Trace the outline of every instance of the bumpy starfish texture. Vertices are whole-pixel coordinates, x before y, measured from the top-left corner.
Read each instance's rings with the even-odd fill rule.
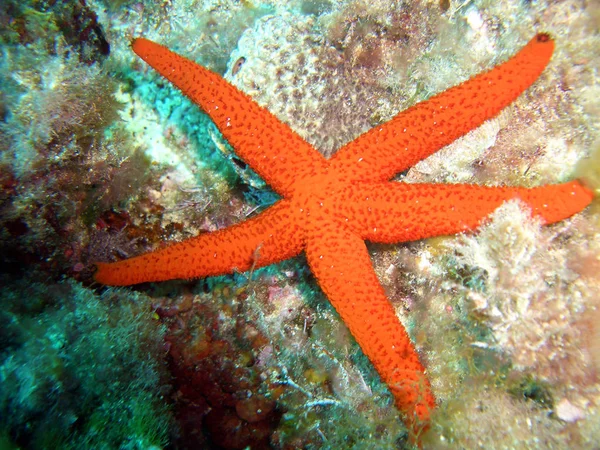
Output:
[[[592,192],[576,181],[532,188],[465,185],[411,184],[389,181],[396,173],[404,170],[496,115],[536,80],[551,58],[554,45],[548,34],[539,34],[511,59],[489,71],[401,112],[390,121],[369,131],[343,147],[329,161],[270,113],[216,74],[158,44],[142,38],[134,40],[133,49],[137,54],[202,108],[212,119],[239,156],[255,170],[283,199],[253,218],[226,229],[204,234],[150,253],[115,263],[98,263],[95,277],[98,282],[109,285],[130,285],[144,282],[218,275],[269,265],[305,252],[308,263],[320,286],[392,392],[397,406],[415,433],[427,425],[435,400],[416,351],[377,279],[364,241],[394,243],[462,232],[476,228],[487,215],[507,200],[517,198],[528,204],[534,214],[547,223],[559,221],[585,208],[592,200]]]

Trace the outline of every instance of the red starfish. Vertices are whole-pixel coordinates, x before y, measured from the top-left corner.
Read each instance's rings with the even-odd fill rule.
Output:
[[[331,159],[327,160],[288,127],[216,74],[146,39],[134,39],[132,50],[201,107],[212,119],[239,155],[283,198],[258,216],[231,227],[202,235],[141,256],[110,264],[99,263],[95,277],[98,282],[110,285],[130,285],[143,282],[219,275],[272,264],[305,252],[310,267],[322,289],[394,395],[397,406],[416,432],[427,424],[435,400],[416,351],[377,279],[364,240],[388,243],[416,240],[432,236],[452,234],[476,228],[486,216],[508,199],[519,198],[547,223],[559,221],[585,208],[592,200],[592,192],[576,181],[528,189],[516,187],[487,187],[471,185],[410,184],[387,181],[395,174],[408,168],[499,113],[537,79],[552,56],[554,45],[548,34],[539,34],[511,59],[493,69],[410,108],[386,123],[373,129],[341,148]]]

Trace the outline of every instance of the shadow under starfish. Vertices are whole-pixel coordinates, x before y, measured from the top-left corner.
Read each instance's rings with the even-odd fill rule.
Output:
[[[533,188],[493,187],[459,184],[411,184],[389,181],[395,174],[408,168],[499,113],[535,81],[550,60],[555,45],[548,34],[538,34],[520,51],[505,63],[410,108],[344,146],[329,161],[269,112],[216,74],[162,46],[142,38],[133,40],[133,50],[206,112],[242,159],[254,169],[283,199],[255,217],[228,228],[200,235],[147,254],[114,263],[97,263],[96,281],[109,285],[131,285],[143,282],[212,276],[264,266],[290,258],[304,251],[310,267],[321,287],[390,390],[415,440],[427,426],[435,400],[416,351],[380,284],[374,271],[364,241],[391,243],[408,241],[471,230],[506,200],[517,198],[528,204],[534,214],[547,223],[559,221],[580,211],[591,202],[593,193],[577,181]]]

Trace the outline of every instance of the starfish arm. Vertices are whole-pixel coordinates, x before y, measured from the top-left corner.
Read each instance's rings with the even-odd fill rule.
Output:
[[[286,200],[282,200],[259,215],[242,223],[220,230],[204,234],[140,256],[113,263],[97,263],[96,281],[108,285],[131,285],[145,282],[202,277],[230,273],[237,271],[243,272],[253,267],[262,267],[294,256],[302,251],[304,244],[304,234]]]
[[[407,333],[395,313],[380,284],[374,271],[364,242],[341,224],[326,219],[319,222],[318,226],[307,232],[307,242],[306,253],[308,263],[320,286],[382,378],[387,383],[399,409],[413,426],[413,431],[427,425],[429,413],[435,406],[435,401],[421,363]]]
[[[411,184],[394,182],[376,183],[359,183],[346,191],[336,202],[336,207],[342,217],[347,218],[349,226],[363,238],[370,241],[387,243],[417,240],[433,236],[446,235],[474,229],[492,212],[506,200],[519,199],[529,205],[533,215],[541,217],[545,224],[552,223],[562,220],[584,209],[592,201],[593,193],[576,180],[565,184],[549,185],[532,188],[510,187],[493,187],[459,184],[454,185],[432,184]]]
[[[386,181],[395,174],[408,168],[495,116],[513,101],[537,79],[550,60],[554,47],[552,39],[546,34],[538,34],[520,51],[506,62],[463,83],[414,106],[400,113],[387,123],[372,129],[340,149],[331,160],[331,168],[349,181]]]
[[[217,74],[171,51],[165,47],[143,38],[133,40],[132,47],[134,52],[178,88],[208,114],[239,156],[257,172],[275,190],[284,197],[292,192],[292,185],[296,177],[310,174],[315,170],[326,165],[326,161],[314,148],[264,108],[255,103],[251,98],[234,87]]]

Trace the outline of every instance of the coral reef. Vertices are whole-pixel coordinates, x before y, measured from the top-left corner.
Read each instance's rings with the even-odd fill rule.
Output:
[[[243,275],[140,287],[135,291],[100,290],[89,282],[93,261],[122,258],[156,247],[163,239],[177,240],[234,223],[274,200],[252,190],[262,182],[229,154],[208,119],[143,65],[128,48],[131,37],[144,34],[226,75],[326,153],[405,108],[502,61],[539,30],[554,35],[558,48],[546,73],[507,112],[400,176],[407,182],[465,182],[532,186],[582,176],[598,187],[598,157],[587,158],[598,145],[598,6],[582,0],[551,2],[344,0],[243,1],[223,0],[28,2],[5,1],[0,4],[0,269],[13,275],[3,277],[0,385],[3,426],[0,444],[50,448],[49,439],[66,447],[157,448],[170,445],[234,448],[404,448],[407,436],[387,391],[311,278],[302,259]],[[600,365],[598,205],[567,222],[542,230],[517,203],[502,206],[479,234],[396,246],[371,246],[371,254],[379,276],[420,351],[440,405],[425,445],[444,448],[588,448],[600,441],[598,369]],[[166,355],[173,388],[166,388],[161,356]]]
[[[561,428],[561,423],[549,417],[546,411],[536,407],[536,405],[519,401],[504,392],[493,387],[480,384],[467,395],[451,400],[442,407],[448,423],[443,423],[448,426],[436,439],[423,444],[432,448],[447,449],[460,448],[486,449],[515,448],[531,449],[538,448],[566,448],[567,442],[560,438]],[[500,426],[493,426],[493,424],[503,424]]]
[[[173,288],[157,287],[152,295],[155,299],[153,306],[168,328],[166,338],[170,370],[174,377],[174,412],[182,431],[177,443],[185,448],[205,447],[210,448],[301,448],[312,445],[351,448],[359,448],[371,436],[384,446],[390,447],[406,441],[406,431],[384,388],[380,384],[371,385],[350,361],[354,361],[372,377],[375,372],[356,344],[350,341],[349,332],[337,319],[333,310],[305,279],[308,274],[291,261],[283,276],[274,270],[265,269],[252,274],[250,279],[243,276],[210,278],[199,285],[181,287],[173,299],[165,296],[166,291],[172,296]],[[335,417],[335,421],[319,420],[323,415]],[[312,305],[305,305],[301,298],[307,299]],[[342,426],[344,433],[336,432]]]
[[[96,295],[75,282],[69,281],[56,284],[44,284],[26,279],[14,283],[2,276],[3,288],[0,300],[3,306],[0,313],[2,353],[0,360],[0,414],[3,418],[0,434],[21,448],[73,449],[82,448],[112,448],[135,449],[158,448],[166,443],[171,425],[169,410],[164,398],[169,390],[164,362],[163,330],[146,306],[149,299],[141,294],[112,290]]]
[[[37,11],[23,6],[22,17],[12,9],[20,9],[8,2],[2,6],[7,14],[18,14],[12,25],[22,32],[16,36],[3,34],[4,56],[0,65],[1,85],[8,87],[3,93],[5,105],[4,119],[0,126],[1,163],[3,170],[2,186],[11,194],[0,199],[0,221],[3,225],[0,232],[4,245],[1,261],[3,267],[11,271],[34,261],[55,274],[70,272],[76,276],[85,258],[85,244],[90,226],[107,210],[131,198],[138,187],[145,182],[145,175],[148,165],[143,155],[128,148],[128,136],[116,129],[108,130],[118,117],[120,105],[114,95],[118,85],[100,66],[100,62],[89,63],[105,53],[93,51],[96,40],[59,34],[57,30],[74,31],[58,25],[73,20],[73,14],[85,22],[84,15],[96,29],[95,16],[91,11],[71,10],[60,4],[54,9]],[[45,20],[47,27],[33,27],[28,20]],[[23,31],[18,25],[20,17],[24,20]],[[83,26],[78,20],[72,25]],[[55,35],[47,36],[53,30]]]
[[[358,2],[352,2],[336,11],[318,17],[289,13],[264,16],[255,23],[254,28],[243,33],[230,59],[225,77],[289,125],[324,155],[329,156],[340,147],[391,115],[382,117],[382,109],[398,111],[401,98],[390,97],[385,80],[386,72],[399,68],[398,59],[412,57],[401,52],[408,47],[415,53],[423,48],[436,14],[425,17],[411,14],[410,7],[383,5],[366,7]],[[421,41],[417,43],[407,37],[412,31]]]
[[[429,308],[445,311],[430,327],[444,327],[446,347],[452,354],[444,356],[430,353],[429,366],[433,378],[454,380],[450,383],[438,383],[437,392],[443,400],[432,431],[425,442],[437,448],[540,448],[565,448],[578,441],[582,448],[597,438],[597,431],[593,431],[599,417],[597,367],[597,326],[594,322],[598,308],[598,282],[596,272],[591,268],[598,265],[598,233],[585,218],[575,218],[573,224],[551,229],[541,228],[517,202],[510,202],[497,210],[476,236],[464,236],[449,245],[456,270],[453,283],[429,281],[435,297],[430,299]],[[433,259],[433,274],[442,267],[446,254]],[[428,328],[430,344],[437,344],[432,328]],[[447,369],[448,359],[455,361],[454,369]],[[451,392],[450,385],[466,387]]]
[[[585,337],[588,332],[584,312],[599,307],[594,302],[600,293],[592,275],[580,272],[581,267],[587,265],[584,261],[594,264],[594,258],[600,250],[596,240],[589,241],[569,226],[550,232],[541,229],[541,223],[529,219],[529,212],[511,201],[491,215],[491,223],[481,229],[477,236],[464,236],[456,245],[456,263],[471,272],[478,271],[481,275],[482,292],[473,291],[467,295],[472,303],[472,313],[484,321],[490,329],[493,349],[507,354],[515,370],[533,373],[541,380],[561,385],[593,379],[593,366]],[[559,245],[564,240],[568,240],[568,245]]]
[[[244,33],[230,59],[226,79],[250,95],[284,121],[324,154],[329,155],[347,141],[370,128],[368,120],[377,104],[367,102],[367,91],[359,82],[351,77],[341,53],[325,40],[316,30],[314,17],[286,14],[264,16],[257,22],[254,28]],[[328,99],[327,103],[323,102],[324,97]]]

